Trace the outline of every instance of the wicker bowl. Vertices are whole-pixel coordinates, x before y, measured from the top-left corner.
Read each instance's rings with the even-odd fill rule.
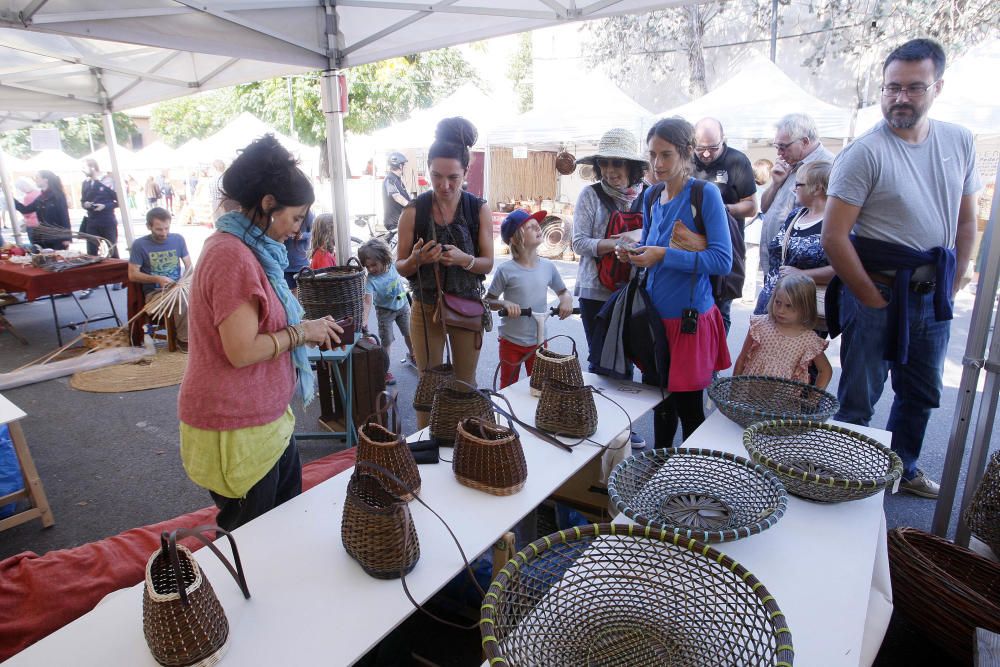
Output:
[[[757,579],[732,559],[697,541],[635,525],[594,524],[561,531],[535,541],[509,561],[493,581],[481,609],[481,632],[488,665],[535,665],[558,666],[596,665],[700,667],[704,665],[793,665],[792,637],[778,604]]]
[[[110,327],[84,332],[81,336],[81,342],[85,348],[96,350],[117,347],[127,347],[131,344],[127,330],[121,327]]]
[[[755,422],[781,419],[825,421],[831,418],[839,408],[838,400],[831,394],[807,384],[787,379],[762,376],[732,376],[719,378],[709,387],[709,396],[725,416],[745,428]]]
[[[743,442],[753,461],[776,473],[790,493],[808,499],[824,502],[840,502],[866,498],[894,485],[902,476],[902,461],[890,448],[865,435],[834,425],[808,421],[777,420],[755,423],[744,431]]]
[[[610,500],[615,509],[639,524],[708,543],[726,542],[757,534],[777,523],[787,509],[787,494],[776,474],[744,458],[729,453],[705,449],[683,448],[668,448],[644,452],[625,459],[613,471],[607,484]]]

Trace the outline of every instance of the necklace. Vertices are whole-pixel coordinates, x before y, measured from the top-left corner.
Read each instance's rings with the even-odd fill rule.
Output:
[[[450,217],[446,213],[444,207],[441,202],[437,197],[432,195],[434,207],[437,213],[438,221],[437,221],[440,226],[447,226],[454,220],[457,210],[457,204]]]

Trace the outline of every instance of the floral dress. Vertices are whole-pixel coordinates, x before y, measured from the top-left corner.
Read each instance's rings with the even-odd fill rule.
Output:
[[[750,321],[749,334],[751,338],[751,344],[745,360],[743,375],[753,375],[777,377],[809,383],[809,365],[817,356],[825,351],[829,342],[822,339],[812,330],[806,330],[795,336],[788,336],[782,333],[768,315],[753,315]]]
[[[799,230],[794,227],[794,222],[808,210],[801,207],[791,213],[777,234],[768,242],[769,268],[765,276],[763,287],[753,314],[758,315],[767,313],[767,306],[779,277],[780,266],[785,265],[804,270],[808,270],[828,266],[829,262],[822,247],[821,239],[822,219],[807,227]],[[784,250],[784,262],[782,261],[783,249],[786,233],[791,226],[791,233],[787,246]]]

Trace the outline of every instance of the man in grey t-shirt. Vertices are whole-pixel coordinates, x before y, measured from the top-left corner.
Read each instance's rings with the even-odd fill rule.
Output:
[[[838,420],[867,426],[891,370],[894,398],[887,426],[892,433],[892,446],[904,463],[902,489],[919,497],[936,498],[940,487],[916,466],[929,417],[940,401],[944,360],[950,333],[951,304],[970,256],[975,230],[975,194],[980,188],[972,136],[965,128],[927,119],[927,113],[942,88],[945,57],[939,44],[920,38],[900,46],[887,57],[883,68],[882,107],[884,121],[849,145],[836,159],[830,179],[823,231],[823,247],[845,288],[841,298],[839,322],[842,332]]]

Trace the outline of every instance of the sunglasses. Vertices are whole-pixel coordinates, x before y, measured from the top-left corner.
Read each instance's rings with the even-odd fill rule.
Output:
[[[613,168],[621,168],[625,166],[627,162],[626,160],[618,159],[598,159],[597,162],[598,166],[602,168],[612,167]]]

